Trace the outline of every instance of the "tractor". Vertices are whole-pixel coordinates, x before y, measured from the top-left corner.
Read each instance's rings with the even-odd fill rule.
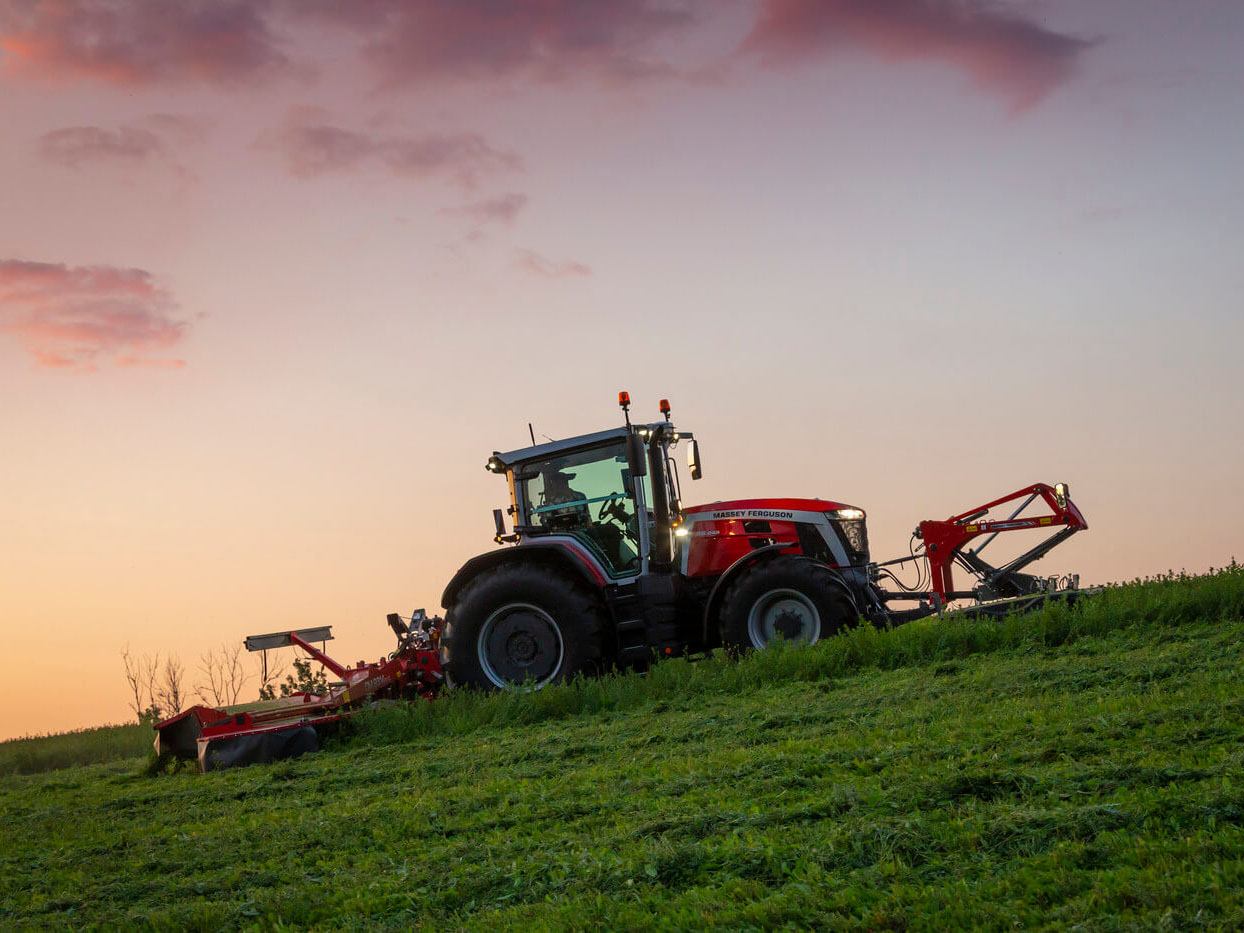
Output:
[[[687,476],[693,481],[702,478],[699,444],[692,432],[675,427],[668,400],[661,400],[656,423],[631,423],[629,393],[618,394],[624,424],[602,431],[491,454],[485,468],[507,479],[510,528],[501,509],[494,510],[495,540],[501,547],[468,560],[445,587],[441,603],[447,611],[439,646],[441,664],[451,683],[485,689],[533,688],[608,668],[643,668],[656,658],[764,648],[778,639],[811,644],[856,624],[895,625],[951,610],[996,614],[1030,607],[1050,597],[1075,598],[1079,577],[1038,577],[1020,571],[1087,524],[1063,485],[1038,483],[944,520],[920,522],[907,555],[879,563],[871,561],[864,509],[843,502],[819,499],[759,498],[685,506],[676,453],[685,448]],[[1000,532],[1047,528],[1055,534],[1000,567],[987,563],[979,554]],[[918,561],[921,583],[906,588],[891,567]],[[976,578],[971,590],[954,589],[955,566]],[[1049,508],[1049,515],[1022,515],[1038,499]],[[1019,503],[1004,519],[988,520],[993,510]],[[907,610],[890,607],[904,601],[917,603]],[[985,537],[973,550],[967,543]]]
[[[507,478],[511,530],[501,509],[494,510],[495,542],[504,546],[467,561],[444,590],[445,620],[416,610],[408,619],[393,613],[386,618],[398,640],[395,651],[377,661],[347,667],[322,650],[333,636],[328,626],[250,636],[246,648],[265,653],[282,647],[298,647],[338,678],[323,695],[298,692],[274,701],[231,709],[197,705],[155,725],[158,761],[196,760],[203,771],[294,756],[317,748],[320,736],[375,702],[438,697],[445,682],[483,689],[529,689],[612,668],[643,669],[657,658],[765,648],[777,640],[811,644],[861,622],[889,626],[944,612],[999,614],[1030,608],[1049,598],[1072,599],[1079,595],[1078,576],[1038,577],[1020,571],[1087,524],[1063,485],[1035,484],[942,521],[922,521],[914,531],[908,555],[881,562],[871,561],[864,510],[850,504],[820,499],[770,498],[684,506],[675,452],[685,447],[688,478],[702,477],[699,445],[692,433],[673,426],[668,400],[659,402],[660,421],[632,425],[629,394],[618,395],[625,424],[591,434],[535,445],[489,457],[486,468]],[[1045,528],[1054,534],[1000,567],[986,562],[980,553],[1002,532]],[[904,586],[891,568],[912,561],[921,571],[916,585]],[[956,566],[976,578],[972,589],[955,590],[953,573]],[[1017,502],[1007,517],[990,520],[992,511]],[[1039,499],[1050,514],[1023,515]],[[900,601],[914,601],[913,609],[890,608]]]

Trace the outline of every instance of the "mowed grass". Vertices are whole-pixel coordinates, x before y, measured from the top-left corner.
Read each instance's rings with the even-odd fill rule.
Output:
[[[860,632],[812,648],[761,654],[736,663],[665,664],[648,678],[612,678],[521,697],[455,696],[424,707],[375,713],[329,750],[300,760],[227,772],[146,777],[113,764],[0,780],[0,925],[428,927],[773,927],[945,928],[949,927],[1240,928],[1244,918],[1244,576],[1234,569],[1206,578],[1161,581],[1115,590],[1075,607],[1004,622],[931,623],[886,633]]]

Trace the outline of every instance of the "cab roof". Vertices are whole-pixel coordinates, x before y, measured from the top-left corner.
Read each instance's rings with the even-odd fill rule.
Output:
[[[624,425],[608,430],[553,441],[543,444],[521,448],[507,452],[494,452],[493,457],[507,467],[526,461],[543,459],[563,453],[627,437],[628,430]]]

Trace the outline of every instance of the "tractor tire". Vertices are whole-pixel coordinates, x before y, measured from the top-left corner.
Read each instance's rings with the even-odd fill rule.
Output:
[[[584,584],[539,563],[509,563],[481,572],[464,587],[448,613],[440,644],[442,665],[452,684],[488,690],[515,688],[532,690],[582,674],[595,673],[599,668],[605,613],[598,594]]]
[[[719,615],[722,644],[732,650],[763,649],[779,635],[789,641],[812,644],[855,624],[859,617],[859,611],[848,586],[832,568],[806,557],[780,556],[746,567],[730,585],[721,603]]]

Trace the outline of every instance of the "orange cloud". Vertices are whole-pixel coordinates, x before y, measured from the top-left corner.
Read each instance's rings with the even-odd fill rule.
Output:
[[[169,292],[155,282],[151,274],[141,269],[106,266],[73,267],[61,264],[0,259],[0,332],[13,334],[42,366],[94,370],[102,359],[120,366],[149,365],[180,368],[185,361],[162,356],[183,340],[189,325],[173,316],[177,306]]]
[[[768,66],[784,66],[823,58],[841,48],[860,48],[888,61],[942,60],[966,73],[979,86],[1007,98],[1016,111],[1031,107],[1070,76],[1080,54],[1094,43],[1056,32],[983,0],[764,0],[760,17],[741,48],[744,55],[755,55]]]
[[[289,65],[263,14],[270,4],[243,0],[40,0],[36,2],[0,0],[0,67],[7,72],[49,80],[85,80],[124,85],[144,85],[159,82],[193,82],[239,84],[285,71]]]

